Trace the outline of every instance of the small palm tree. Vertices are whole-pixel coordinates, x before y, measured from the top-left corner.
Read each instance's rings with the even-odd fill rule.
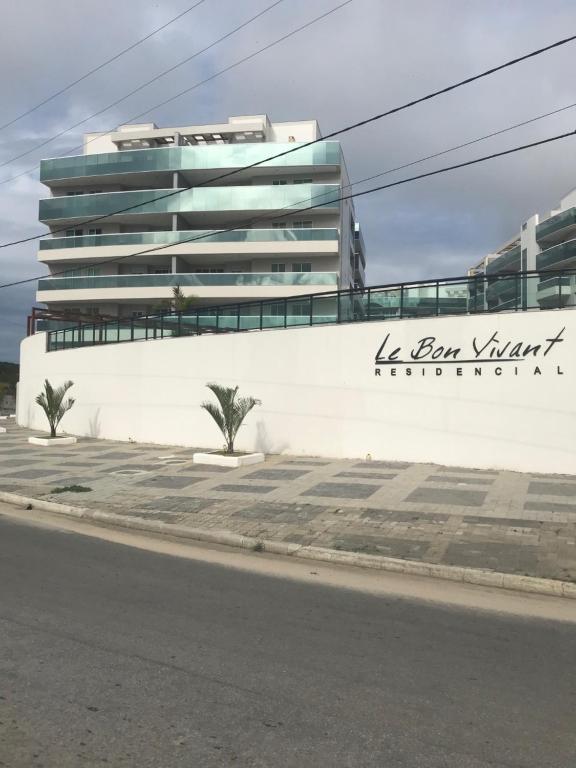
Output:
[[[54,389],[46,378],[44,385],[44,391],[36,397],[35,402],[44,410],[50,426],[50,434],[52,438],[56,437],[56,431],[58,426],[66,412],[70,410],[76,401],[71,397],[64,401],[64,397],[66,393],[73,385],[73,381],[67,381],[60,387]]]
[[[218,400],[219,406],[209,402],[200,404],[212,417],[220,429],[226,441],[226,451],[229,455],[234,453],[234,441],[237,433],[244,419],[253,407],[262,403],[253,397],[237,398],[239,387],[223,387],[217,384],[210,383],[206,386],[212,391]]]
[[[194,303],[194,296],[185,296],[181,287],[177,285],[173,287],[172,291],[173,295],[173,298],[171,303],[173,311],[178,312],[184,312],[190,309]]]

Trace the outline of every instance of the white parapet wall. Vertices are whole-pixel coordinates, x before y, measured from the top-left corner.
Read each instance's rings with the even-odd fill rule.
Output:
[[[199,405],[213,397],[204,384],[239,385],[241,394],[254,396],[262,401],[249,415],[237,438],[238,450],[383,460],[426,462],[458,466],[576,474],[576,311],[557,310],[350,324],[226,334],[107,345],[46,353],[45,333],[23,340],[18,398],[18,424],[45,430],[45,418],[34,400],[47,377],[55,386],[71,378],[76,405],[64,418],[61,429],[70,434],[119,440],[220,448],[223,442],[211,417]]]

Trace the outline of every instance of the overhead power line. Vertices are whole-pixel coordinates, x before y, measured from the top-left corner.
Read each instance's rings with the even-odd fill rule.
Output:
[[[576,130],[533,142],[464,162],[427,172],[362,191],[348,194],[333,199],[327,202],[335,203],[363,196],[452,171],[516,153],[532,148],[552,143],[576,135]],[[247,224],[252,224],[273,219],[284,218],[298,214],[325,206],[327,201],[294,210],[296,203],[290,204],[290,209],[283,215],[274,214],[250,220],[246,220],[235,226],[178,241],[178,243],[169,243],[111,259],[104,259],[87,265],[83,268],[119,262],[129,258],[145,255],[183,244],[195,242],[219,234],[229,233],[245,228]],[[0,285],[0,289],[16,286],[59,275],[65,275],[68,270],[63,270],[59,272],[7,283]]]
[[[272,4],[208,45],[144,82],[127,93],[95,112],[37,144],[27,150],[0,163],[0,169],[36,151],[94,118],[103,114],[135,94],[201,55],[207,52],[225,40],[229,38],[279,5],[286,0],[276,0]],[[126,123],[131,122],[141,116],[139,115],[127,119]],[[208,80],[204,80],[192,88],[197,87]],[[85,145],[79,145],[76,149],[81,148]],[[87,144],[95,139],[91,139]]]
[[[199,0],[195,4],[186,9],[165,23],[108,59],[104,61],[75,80],[44,99],[38,103],[12,119],[0,126],[0,131],[12,125],[23,118],[29,115],[43,106],[74,87],[76,85],[83,81],[136,48],[175,22],[180,19],[205,2],[207,0]]]
[[[318,139],[299,144],[294,147],[245,166],[214,177],[198,184],[186,186],[169,192],[164,195],[102,215],[76,223],[83,226],[103,220],[115,215],[137,209],[150,203],[165,199],[180,194],[185,191],[205,186],[253,168],[342,134],[400,112],[404,110],[471,83],[572,41],[576,40],[576,34],[492,68],[396,107],[332,132]],[[345,2],[278,40],[283,40],[351,2],[351,0]],[[48,233],[45,233],[1,244],[0,248],[3,248],[40,239]],[[64,231],[69,227],[63,227],[51,230],[51,235]],[[276,41],[260,51],[271,47],[280,41]],[[251,54],[250,58],[257,54]]]

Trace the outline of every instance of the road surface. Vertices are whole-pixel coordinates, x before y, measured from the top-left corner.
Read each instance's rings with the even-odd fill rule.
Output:
[[[25,525],[0,517],[0,766],[12,768],[80,768],[91,766],[154,768],[210,768],[217,766],[284,768],[572,768],[576,765],[576,623],[537,619],[297,581],[139,549],[56,529]],[[313,575],[318,570],[313,562],[302,565]]]

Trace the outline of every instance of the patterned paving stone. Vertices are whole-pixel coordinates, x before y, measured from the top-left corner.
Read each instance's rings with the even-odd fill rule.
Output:
[[[421,559],[429,544],[428,542],[416,541],[403,538],[395,538],[360,535],[347,535],[333,538],[332,548],[341,550],[406,559]]]
[[[528,492],[530,494],[552,496],[567,496],[576,497],[576,483],[565,483],[536,481],[531,481],[529,485]]]
[[[12,472],[8,473],[7,477],[12,478],[31,479],[29,480],[56,475],[61,475],[66,474],[67,470],[64,466],[63,468],[58,470],[54,469],[31,469],[18,472]]]
[[[196,513],[203,511],[214,505],[217,501],[208,499],[172,495],[159,498],[140,506],[145,510],[158,510],[171,512]]]
[[[299,496],[318,496],[347,499],[360,499],[367,498],[380,489],[379,485],[364,484],[354,483],[356,484],[323,482],[318,484],[307,490],[302,492]]]
[[[398,476],[394,473],[386,474],[388,473],[378,473],[374,472],[366,473],[350,471],[344,471],[336,473],[335,477],[352,478],[367,480],[389,480],[393,479]]]
[[[445,489],[425,487],[418,487],[407,496],[405,501],[411,503],[421,503],[441,505],[471,506],[478,507],[482,506],[486,496],[486,492],[474,490],[462,489]]]
[[[497,476],[498,472],[494,470],[482,469],[469,468],[463,467],[442,467],[437,470],[443,473],[470,474],[481,474]]]
[[[263,502],[244,507],[233,514],[233,517],[237,517],[248,520],[260,520],[268,522],[287,523],[308,522],[315,519],[320,515],[324,513],[328,508],[324,506],[307,504],[293,504],[267,503]]]
[[[398,470],[405,469],[413,465],[407,462],[378,461],[363,461],[358,463],[354,464],[354,468],[375,469],[396,469]]]
[[[381,522],[381,521],[403,523],[416,523],[420,522],[441,524],[447,522],[450,516],[442,513],[437,513],[433,515],[417,512],[410,512],[397,510],[377,509],[365,509],[360,511],[360,519],[371,520]]]
[[[471,525],[492,527],[493,526],[500,527],[523,528],[528,528],[537,529],[542,527],[545,523],[541,521],[515,518],[502,518],[486,516],[464,515],[461,522]]]
[[[213,465],[197,464],[191,464],[186,466],[183,466],[178,470],[183,473],[187,472],[196,473],[211,473],[215,474],[222,473],[228,473],[235,470],[234,468],[217,466]]]
[[[136,471],[143,472],[158,471],[159,467],[157,465],[149,464],[132,464],[128,465],[120,465],[112,467],[99,467],[98,470],[101,473],[115,473],[127,471]]]
[[[493,483],[493,479],[478,477],[466,477],[454,475],[431,475],[426,478],[427,483],[428,481],[450,484],[479,485],[489,485]]]
[[[528,511],[535,511],[556,513],[557,512],[563,513],[576,514],[576,505],[556,502],[551,502],[543,500],[526,501],[523,508]]]
[[[112,451],[113,452],[103,453],[99,454],[99,456],[107,461],[110,460],[120,460],[140,458],[146,458],[140,454],[136,452],[132,452]]]
[[[30,460],[26,459],[4,459],[0,461],[0,470],[4,468],[13,467],[22,467],[23,465],[27,465],[38,464],[40,461],[40,459],[34,459]]]
[[[136,484],[139,486],[162,488],[169,488],[180,489],[201,481],[207,479],[203,477],[169,476],[160,476],[150,477],[145,479]]]
[[[261,469],[244,476],[243,479],[258,480],[286,480],[288,481],[296,479],[310,473],[306,470],[294,470],[272,469]]]
[[[462,541],[463,542],[452,542],[448,545],[444,559],[446,563],[462,567],[487,568],[506,573],[521,572],[536,575],[538,570],[537,548],[526,544],[514,544],[483,542],[479,543]]]
[[[293,459],[289,460],[282,461],[283,464],[291,465],[316,466],[327,466],[331,462],[318,460],[308,459]]]
[[[277,490],[277,486],[268,486],[252,484],[251,485],[233,484],[223,484],[213,488],[212,491],[242,493],[246,493],[265,494]]]

